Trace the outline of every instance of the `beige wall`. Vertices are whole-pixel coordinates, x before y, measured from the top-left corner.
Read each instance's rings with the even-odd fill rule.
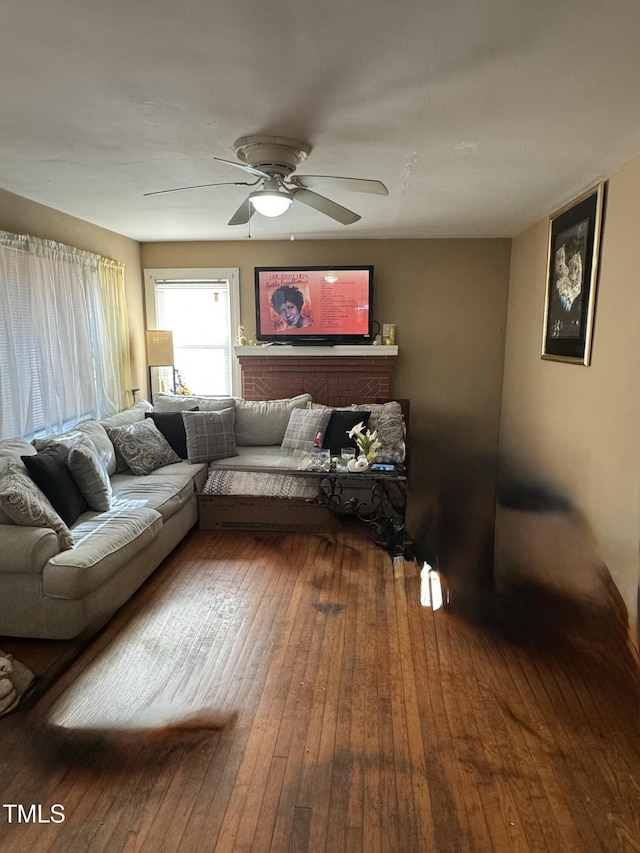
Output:
[[[140,243],[0,189],[0,229],[17,234],[26,234],[56,241],[123,262],[125,266],[126,297],[130,331],[130,343],[132,363],[132,387],[147,388],[146,352],[144,333],[144,304],[140,260]]]
[[[410,517],[413,532],[431,528],[441,482],[452,480],[452,468],[458,487],[465,489],[464,480],[482,493],[477,503],[483,506],[483,518],[493,530],[493,492],[500,411],[510,247],[510,240],[373,240],[297,241],[244,241],[205,243],[158,243],[142,245],[143,268],[232,267],[240,268],[242,320],[249,338],[255,334],[254,265],[336,264],[373,264],[375,268],[375,320],[396,324],[399,352],[394,395],[411,398],[412,475]]]
[[[638,575],[638,514],[640,398],[637,391],[640,362],[640,293],[636,256],[640,226],[640,157],[610,176],[604,228],[591,367],[585,367],[540,359],[546,271],[547,220],[539,222],[513,241],[506,348],[501,433],[501,452],[503,463],[536,477],[570,498],[576,510],[572,523],[551,512],[533,519],[522,513],[499,513],[498,530],[498,574],[524,570],[507,559],[517,549],[529,553],[527,572],[552,575],[555,583],[592,594],[598,589],[592,571],[602,559],[622,595],[631,617],[631,639],[635,639]],[[577,523],[584,532],[578,537],[570,533],[574,545],[566,552],[568,526],[575,529]],[[582,540],[576,551],[575,538]]]

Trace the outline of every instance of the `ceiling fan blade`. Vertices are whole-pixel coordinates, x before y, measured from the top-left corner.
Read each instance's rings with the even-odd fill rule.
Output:
[[[160,194],[164,194],[211,187],[231,185],[238,186],[253,186],[259,182],[257,181],[253,182],[219,182],[201,185],[196,185],[169,189],[144,193],[143,196],[151,196]]]
[[[361,219],[359,215],[336,203],[312,191],[305,188],[295,188],[290,191],[295,200],[299,201],[340,222],[346,225],[354,223]]]
[[[227,224],[230,226],[235,225],[247,224],[255,211],[254,207],[250,202],[249,196],[247,197],[236,211]]]
[[[382,182],[375,180],[345,177],[304,175],[294,175],[289,180],[296,185],[304,188],[325,190],[336,189],[343,189],[349,191],[383,195],[388,195],[388,189]]]
[[[270,177],[268,174],[260,170],[247,165],[217,157],[212,158],[226,164],[239,168],[248,173],[255,176],[262,178],[266,178]]]

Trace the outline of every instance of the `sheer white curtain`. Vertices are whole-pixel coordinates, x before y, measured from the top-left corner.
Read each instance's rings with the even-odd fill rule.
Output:
[[[122,395],[111,379],[110,353],[112,344],[105,316],[110,309],[104,297],[98,269],[100,257],[56,242],[0,232],[0,437],[22,436],[29,439],[36,435],[63,431],[84,418],[103,417],[124,408]]]
[[[124,272],[124,264],[117,261],[100,257],[98,268],[99,291],[95,296],[93,309],[90,313],[102,318],[102,323],[96,323],[96,335],[103,337],[103,344],[96,354],[96,376],[99,388],[98,397],[108,401],[108,407],[114,411],[121,411],[130,403],[131,376],[128,319],[127,315]]]

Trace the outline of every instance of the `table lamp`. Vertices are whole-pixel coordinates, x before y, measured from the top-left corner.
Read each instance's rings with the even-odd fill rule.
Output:
[[[153,399],[153,386],[152,371],[153,367],[170,367],[173,375],[172,386],[172,392],[175,391],[175,373],[174,360],[173,337],[172,331],[162,330],[147,330],[146,334],[147,352],[147,358],[149,373],[150,392]]]

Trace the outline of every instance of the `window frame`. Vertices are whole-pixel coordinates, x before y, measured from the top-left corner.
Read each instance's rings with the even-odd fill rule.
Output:
[[[157,281],[168,280],[189,282],[195,279],[215,281],[228,281],[229,285],[231,365],[231,396],[241,396],[241,376],[239,363],[234,350],[234,341],[236,337],[236,331],[241,322],[240,316],[240,285],[239,268],[152,268],[144,270],[146,325],[147,330],[157,329],[156,299],[155,287]]]

